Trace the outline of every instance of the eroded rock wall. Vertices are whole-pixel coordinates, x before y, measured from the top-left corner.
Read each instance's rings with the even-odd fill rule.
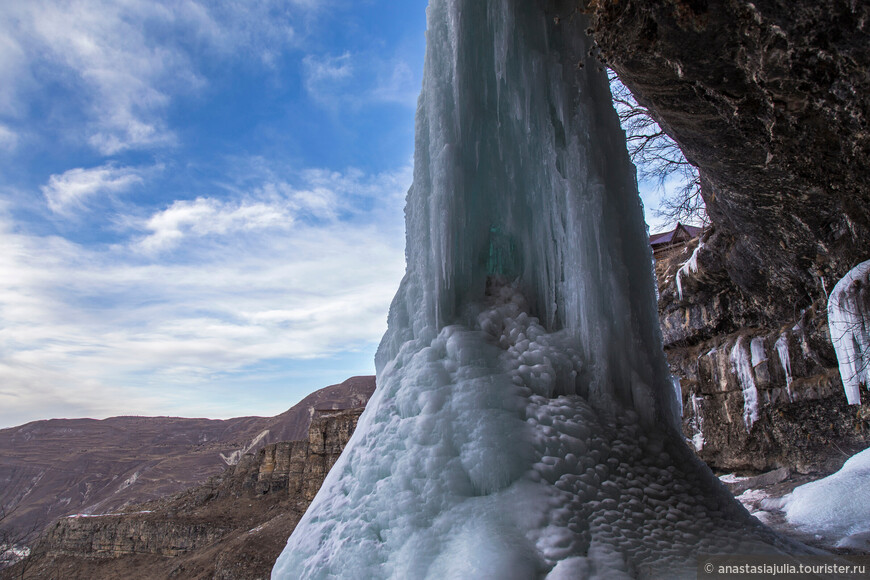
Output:
[[[577,9],[590,13],[594,37],[607,64],[682,148],[688,160],[699,167],[707,210],[719,233],[710,248],[721,255],[721,266],[736,287],[757,304],[758,320],[775,326],[819,299],[852,267],[870,257],[870,99],[870,4],[853,0],[600,0],[577,3]]]
[[[870,404],[865,397],[864,405],[848,406],[829,335],[824,298],[802,309],[794,308],[792,316],[775,325],[765,324],[758,305],[731,282],[720,262],[720,256],[707,245],[715,235],[707,231],[697,252],[694,271],[684,266],[698,246],[698,240],[688,245],[683,253],[658,262],[659,308],[666,353],[673,374],[681,379],[684,433],[703,460],[718,470],[765,470],[784,467],[806,472],[826,469],[828,462],[834,467],[840,455],[850,455],[870,444]],[[677,290],[676,277],[680,276],[682,298]]]

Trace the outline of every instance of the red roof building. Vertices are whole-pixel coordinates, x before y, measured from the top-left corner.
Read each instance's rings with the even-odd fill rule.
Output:
[[[691,240],[699,236],[703,228],[699,227],[682,224],[678,222],[675,228],[670,231],[658,233],[651,235],[649,239],[653,252],[655,258],[658,259],[669,253],[671,249],[681,248]]]

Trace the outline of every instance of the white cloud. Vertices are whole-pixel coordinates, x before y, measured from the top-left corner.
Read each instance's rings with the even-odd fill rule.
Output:
[[[99,167],[87,169],[77,168],[69,170],[59,175],[52,175],[46,185],[41,188],[51,211],[64,215],[74,209],[80,209],[84,207],[88,199],[98,195],[110,193],[121,193],[142,182],[142,175],[139,169],[128,167],[115,167],[111,165],[104,165]]]
[[[402,171],[369,177],[357,170],[351,169],[344,173],[317,169],[304,170],[300,174],[301,186],[296,187],[285,181],[278,180],[267,171],[262,184],[240,198],[228,201],[209,197],[175,201],[168,207],[142,220],[128,220],[130,225],[147,233],[133,242],[133,249],[152,255],[177,248],[182,242],[211,237],[224,237],[245,232],[261,235],[267,230],[274,232],[285,231],[303,224],[325,228],[337,223],[340,216],[350,219],[361,211],[357,207],[361,198],[377,198],[380,207],[400,207],[411,178],[409,167]]]
[[[8,151],[12,151],[17,147],[18,141],[18,134],[4,125],[0,124],[0,149],[4,149]]]
[[[339,56],[321,55],[308,55],[303,59],[305,89],[314,100],[328,107],[350,106],[357,107],[374,103],[391,103],[414,107],[420,90],[420,82],[407,62],[399,58],[387,59],[371,55],[345,53]]]
[[[145,221],[144,228],[152,232],[137,242],[137,246],[145,252],[152,253],[167,249],[177,244],[186,236],[202,237],[214,234],[223,235],[233,234],[241,231],[277,228],[289,228],[295,221],[286,204],[244,203],[227,203],[207,198],[198,198],[192,201],[183,200],[174,202],[169,208],[153,215]]]
[[[173,144],[176,138],[165,117],[172,98],[199,89],[207,82],[198,71],[198,58],[209,55],[225,58],[257,56],[266,65],[274,60],[275,54],[302,40],[292,24],[317,11],[319,3],[310,1],[281,2],[277,0],[258,2],[191,0],[73,0],[66,2],[33,0],[0,3],[0,114],[22,117],[27,109],[27,94],[61,86],[67,93],[71,111],[85,113],[87,127],[84,140],[101,153],[109,155],[130,149],[150,148]]]
[[[227,375],[244,376],[265,365],[372,348],[385,329],[387,309],[403,272],[402,198],[410,182],[410,168],[372,177],[356,172],[305,171],[298,188],[271,181],[231,201],[206,198],[178,202],[142,221],[127,220],[151,233],[126,245],[87,247],[60,238],[23,234],[0,211],[0,425],[48,413],[65,416],[158,413],[204,414],[203,405],[213,414],[231,416],[237,412],[214,395]],[[324,200],[340,194],[342,198],[375,198],[382,202],[372,209],[360,209],[352,203],[323,212]],[[152,243],[175,251],[142,255],[141,244],[152,236]],[[326,217],[314,219],[307,212],[317,212]]]

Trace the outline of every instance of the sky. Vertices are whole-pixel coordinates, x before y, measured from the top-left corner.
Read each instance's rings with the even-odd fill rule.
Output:
[[[403,199],[411,183],[415,105],[422,81],[426,0],[32,0],[0,3],[0,428],[45,418],[162,415],[221,418],[281,413],[312,391],[356,374],[374,374],[373,355],[386,326],[387,309],[404,271]],[[654,202],[652,189],[646,186],[647,205]]]

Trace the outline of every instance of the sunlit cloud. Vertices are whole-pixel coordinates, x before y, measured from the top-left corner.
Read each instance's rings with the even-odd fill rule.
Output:
[[[52,175],[46,185],[42,187],[42,192],[51,211],[56,213],[63,214],[75,209],[82,209],[89,199],[102,194],[120,193],[128,190],[133,186],[143,182],[140,170],[129,167],[116,167],[108,165],[98,167],[89,169],[77,168],[69,170],[59,175]]]
[[[18,143],[19,138],[16,132],[5,126],[0,123],[0,150],[5,150],[10,151],[15,149]]]

